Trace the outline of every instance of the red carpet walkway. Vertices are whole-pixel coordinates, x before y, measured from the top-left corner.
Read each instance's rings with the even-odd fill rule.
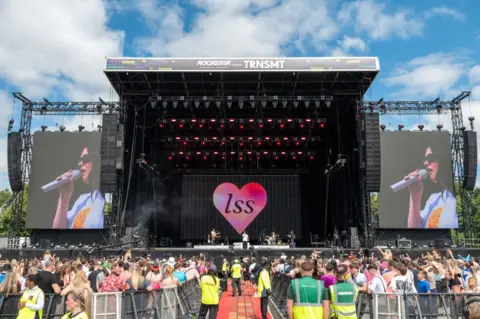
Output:
[[[231,283],[229,280],[228,287],[228,291],[223,293],[220,301],[219,308],[219,312],[217,318],[222,319],[261,319],[260,302],[260,298],[254,297],[254,292],[253,287],[251,287],[250,283],[245,284],[244,282],[242,285],[242,291],[243,293],[241,297],[232,297],[232,290]],[[270,313],[267,318],[272,319]]]

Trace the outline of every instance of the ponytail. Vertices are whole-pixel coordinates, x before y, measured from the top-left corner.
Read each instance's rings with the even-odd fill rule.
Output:
[[[86,314],[88,318],[92,318],[91,315],[92,310],[91,308],[92,300],[92,295],[89,289],[85,288],[84,289],[80,288],[75,288],[69,293],[74,299],[75,300],[80,302],[80,306],[81,308]]]

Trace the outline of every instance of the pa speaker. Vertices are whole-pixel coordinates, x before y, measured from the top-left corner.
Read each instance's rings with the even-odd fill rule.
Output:
[[[475,187],[477,175],[477,133],[473,131],[463,131],[463,138],[464,146],[463,144],[464,152],[464,174],[463,187],[467,190],[473,190]]]
[[[380,131],[380,115],[377,113],[365,113],[365,154],[366,192],[380,192],[381,165]]]
[[[14,192],[18,192],[23,190],[24,186],[22,178],[22,163],[21,159],[22,147],[22,137],[20,132],[12,132],[8,134],[7,148],[8,166],[8,173],[11,190]]]
[[[123,169],[123,129],[121,124],[119,123],[117,114],[104,114],[102,118],[101,157],[101,164],[100,187],[102,193],[115,193],[117,186],[117,170]]]

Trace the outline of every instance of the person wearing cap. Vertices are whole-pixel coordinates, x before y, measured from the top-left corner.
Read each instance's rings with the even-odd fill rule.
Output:
[[[287,309],[289,319],[301,319],[314,318],[319,319],[328,318],[328,310],[329,304],[323,280],[317,280],[312,277],[314,269],[313,261],[307,260],[300,265],[301,278],[292,280],[287,293]]]
[[[357,319],[356,310],[356,301],[358,297],[358,289],[356,285],[348,282],[345,279],[348,270],[347,266],[342,264],[338,266],[336,271],[337,283],[329,287],[327,291],[329,303],[330,317],[338,319]]]
[[[268,272],[269,266],[269,262],[267,258],[263,258],[261,264],[262,269],[259,274],[258,278],[257,289],[258,295],[260,296],[261,306],[261,311],[262,319],[267,319],[268,309],[268,299],[271,294],[271,284],[269,270]]]
[[[231,271],[232,281],[232,286],[233,296],[234,298],[236,294],[236,290],[238,290],[238,296],[242,296],[241,284],[242,272],[242,267],[238,259],[236,259],[233,264],[230,270]]]
[[[214,272],[207,263],[205,266],[205,274],[201,276],[200,282],[200,286],[202,294],[200,307],[199,314],[199,319],[203,319],[207,318],[207,313],[209,319],[216,319],[219,307],[220,283],[219,279]]]

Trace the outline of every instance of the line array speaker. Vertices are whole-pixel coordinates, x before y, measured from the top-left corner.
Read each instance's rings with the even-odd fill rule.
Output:
[[[118,114],[104,114],[102,118],[101,157],[101,165],[100,186],[102,193],[114,193],[117,187],[117,170],[123,170],[123,125],[119,124],[118,118]]]
[[[463,131],[464,151],[464,174],[463,187],[468,190],[473,190],[475,187],[477,176],[477,133],[474,131]]]
[[[365,154],[366,192],[380,192],[381,165],[381,158],[380,135],[380,114],[371,112],[365,114]]]
[[[22,177],[22,163],[21,159],[22,145],[22,138],[20,132],[12,132],[8,134],[7,148],[8,164],[8,174],[11,190],[14,192],[22,191],[24,187]]]

